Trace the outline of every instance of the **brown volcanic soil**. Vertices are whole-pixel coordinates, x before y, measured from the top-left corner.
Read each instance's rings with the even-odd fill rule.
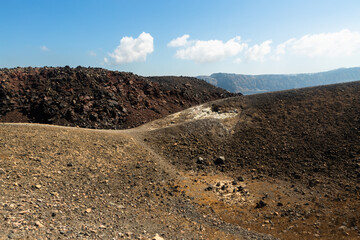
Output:
[[[133,129],[119,131],[82,129],[28,124],[0,124],[0,238],[31,238],[149,239],[158,234],[166,239],[272,239],[267,234],[284,239],[360,239],[360,118],[360,82],[224,99],[194,107]]]
[[[360,239],[360,93],[360,82],[349,83],[232,98],[205,104],[202,110],[187,110],[151,124],[154,129],[143,136],[149,143],[175,166],[186,172],[196,172],[196,178],[203,179],[204,184],[221,185],[210,190],[219,198],[198,196],[198,202],[209,205],[226,221],[286,239],[310,239],[314,238],[329,239]],[[250,195],[233,196],[231,182],[240,176],[245,179],[244,191],[248,191]],[[216,200],[224,195],[232,200],[227,203],[220,203]],[[225,156],[225,163],[216,165],[215,161],[220,156]],[[197,119],[198,112],[212,114],[212,118],[204,116]],[[229,184],[222,189],[224,175]],[[267,206],[255,208],[261,200]],[[198,161],[199,156],[204,160]]]
[[[0,129],[0,239],[28,239],[41,238],[56,239],[69,238],[92,239],[152,239],[157,234],[166,239],[274,239],[267,236],[248,231],[236,225],[230,224],[218,218],[208,206],[202,206],[193,202],[193,198],[180,189],[178,183],[186,179],[183,174],[159,156],[137,137],[143,130],[134,129],[126,131],[94,130],[31,124],[10,124],[2,123]]]
[[[77,126],[89,128],[114,129],[121,129],[135,127],[147,122],[157,119],[198,104],[234,95],[222,89],[213,86],[199,79],[187,77],[157,77],[147,78],[124,72],[110,71],[103,69],[78,67],[74,69],[69,67],[59,68],[45,67],[43,68],[28,68],[0,69],[0,122],[22,122],[43,123],[70,126]]]

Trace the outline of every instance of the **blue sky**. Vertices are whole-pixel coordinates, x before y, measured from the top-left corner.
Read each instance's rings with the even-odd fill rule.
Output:
[[[360,1],[304,0],[299,1],[239,0],[184,0],[180,1],[170,0],[163,1],[149,0],[61,0],[2,0],[0,12],[0,68],[10,68],[20,66],[84,66],[99,67],[115,70],[133,72],[140,75],[187,75],[192,76],[222,72],[251,74],[317,72],[336,68],[360,66]]]

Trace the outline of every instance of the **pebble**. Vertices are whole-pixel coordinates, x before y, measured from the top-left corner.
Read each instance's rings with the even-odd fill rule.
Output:
[[[257,204],[256,202],[256,207],[254,208],[262,208],[266,206],[267,205],[264,201],[260,200]]]
[[[216,165],[221,165],[225,164],[225,157],[223,156],[221,156],[217,158],[214,163]]]
[[[164,240],[164,238],[163,238],[158,234],[157,234],[151,239],[154,240]]]
[[[35,226],[40,227],[41,228],[45,226],[39,221],[35,221]]]
[[[244,180],[245,179],[241,176],[240,175],[237,179],[238,181],[243,182]]]
[[[199,164],[204,164],[205,163],[204,159],[205,158],[199,157],[196,163]]]

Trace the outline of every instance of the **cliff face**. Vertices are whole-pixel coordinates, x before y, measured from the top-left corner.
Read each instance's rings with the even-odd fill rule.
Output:
[[[314,86],[323,85],[360,80],[360,67],[355,68],[345,68],[324,72],[304,74],[278,74],[256,75],[233,74],[225,73],[215,73],[209,76],[199,76],[198,78],[206,81],[214,85],[225,89],[231,92],[240,92],[244,94],[251,94],[265,92],[284,90],[296,88],[300,88]]]
[[[177,77],[172,77],[170,82],[166,77],[148,78],[135,75],[131,73],[104,70],[99,68],[88,68],[78,67],[74,69],[69,67],[59,68],[26,68],[0,69],[0,122],[23,122],[44,123],[71,126],[77,126],[91,128],[119,129],[135,127],[142,124],[195,105],[220,98],[234,96],[225,90],[214,87],[204,81],[193,78]]]

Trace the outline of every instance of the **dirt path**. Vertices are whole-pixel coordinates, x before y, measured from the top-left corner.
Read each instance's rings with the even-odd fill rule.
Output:
[[[247,231],[238,226],[224,222],[208,208],[201,207],[184,191],[180,191],[179,183],[187,179],[185,174],[171,165],[145,143],[140,129],[122,131],[94,130],[34,124],[0,124],[0,172],[1,182],[0,213],[1,217],[0,238],[75,238],[106,239],[112,238],[149,239],[158,234],[165,239],[255,239],[270,239],[268,237]]]

